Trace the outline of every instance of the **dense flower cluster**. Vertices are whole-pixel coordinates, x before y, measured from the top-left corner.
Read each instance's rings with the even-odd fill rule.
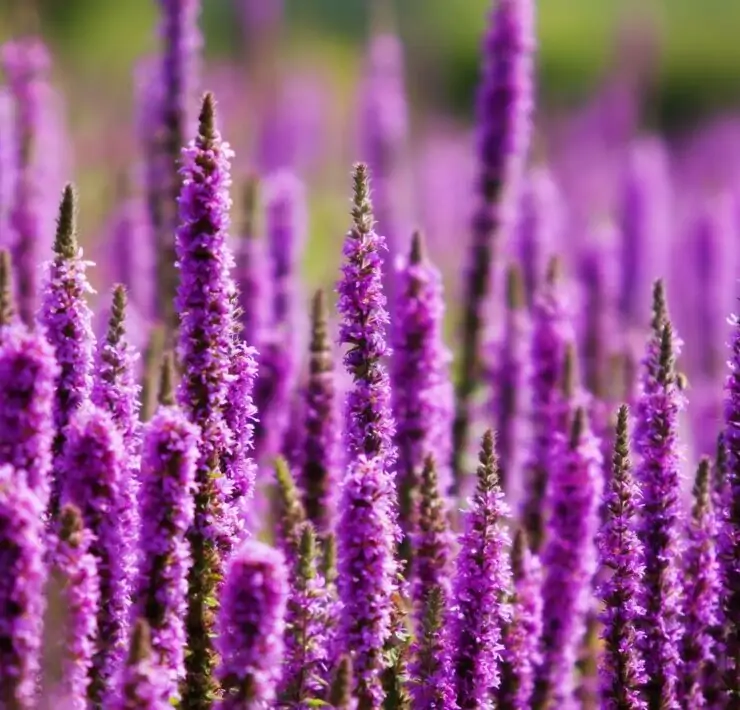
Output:
[[[100,247],[102,298],[92,292],[76,231],[76,192],[64,187],[53,247],[36,288],[50,206],[39,186],[42,136],[51,57],[36,40],[13,40],[0,51],[8,88],[0,88],[0,710],[64,710],[463,710],[733,710],[740,707],[740,318],[729,318],[729,370],[722,400],[721,358],[740,224],[730,201],[703,199],[704,186],[722,183],[706,146],[675,149],[654,137],[635,139],[629,106],[615,106],[616,88],[548,141],[547,162],[528,169],[533,89],[534,0],[495,0],[485,33],[475,155],[458,162],[446,145],[440,190],[420,190],[425,234],[448,233],[443,244],[403,225],[405,158],[425,149],[425,135],[406,144],[409,112],[403,82],[403,44],[392,32],[373,34],[358,106],[362,162],[352,168],[351,225],[344,237],[336,303],[323,287],[306,303],[300,260],[317,252],[307,213],[322,171],[306,176],[296,155],[323,152],[308,127],[309,95],[279,115],[284,87],[249,85],[250,106],[266,124],[252,164],[280,166],[280,173],[245,174],[240,235],[231,230],[232,151],[219,132],[213,93],[203,95],[197,127],[195,85],[224,80],[199,66],[198,0],[160,0],[162,47],[140,74],[140,175],[117,201],[114,240]],[[240,0],[250,40],[246,62],[266,51],[283,18],[280,1]],[[459,205],[474,217],[460,305],[443,288],[455,265]],[[675,189],[691,258],[667,259]],[[446,349],[446,313],[461,315],[461,340]],[[237,93],[224,91],[223,113],[233,120]],[[676,288],[668,315],[666,283]],[[469,460],[480,437],[477,470]]]

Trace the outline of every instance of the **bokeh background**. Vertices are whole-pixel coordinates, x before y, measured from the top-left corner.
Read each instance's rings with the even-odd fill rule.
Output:
[[[310,187],[312,252],[323,256],[306,260],[309,281],[327,280],[336,265],[336,245],[345,225],[347,172],[351,162],[358,158],[357,111],[368,38],[374,30],[392,28],[402,37],[410,121],[408,148],[416,156],[415,146],[433,144],[435,166],[458,162],[461,177],[472,150],[471,128],[481,39],[490,0],[289,0],[251,0],[262,16],[245,23],[244,8],[250,0],[203,0],[201,24],[205,40],[201,87],[214,90],[221,103],[224,133],[237,150],[237,180],[260,163],[255,145],[272,97],[309,137],[296,151],[308,150],[297,162]],[[740,102],[740,3],[730,0],[538,0],[538,110],[534,160],[547,157],[548,141],[542,137],[562,115],[573,115],[618,78],[639,87],[638,117],[631,117],[642,130],[658,130],[679,140],[708,118],[726,115]],[[156,0],[0,0],[0,40],[38,31],[48,43],[54,56],[53,80],[65,102],[63,113],[72,146],[70,168],[81,192],[81,228],[83,243],[97,242],[114,197],[119,175],[129,168],[138,147],[136,131],[137,100],[136,65],[156,51],[158,11]],[[423,180],[411,177],[406,209],[409,222],[421,222],[419,200],[411,193],[426,189]],[[270,10],[282,5],[282,20],[271,24]],[[424,156],[414,163],[416,174],[425,172]]]

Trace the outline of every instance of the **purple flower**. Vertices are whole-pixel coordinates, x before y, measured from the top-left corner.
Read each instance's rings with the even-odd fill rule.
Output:
[[[64,610],[61,623],[58,619],[47,616],[46,642],[45,655],[56,658],[56,662],[61,664],[58,677],[46,681],[44,698],[48,700],[66,698],[68,703],[64,710],[86,710],[88,706],[87,698],[97,635],[97,616],[100,603],[100,586],[95,556],[91,552],[93,535],[84,525],[79,509],[73,505],[65,505],[60,512],[58,537],[51,561],[50,586],[58,596],[60,606]]]
[[[542,642],[543,660],[537,672],[532,708],[539,710],[549,707],[573,707],[573,669],[585,629],[596,564],[594,540],[598,523],[598,505],[602,490],[602,458],[598,441],[592,434],[583,408],[579,407],[574,414],[569,436],[559,435],[556,449],[553,453],[553,466],[549,491],[551,515],[548,526],[548,534],[542,556],[545,575],[543,586],[543,627]]]
[[[508,620],[508,611],[504,603],[504,596],[509,587],[511,570],[505,552],[510,540],[504,523],[509,514],[500,486],[493,431],[488,430],[483,438],[477,473],[477,486],[469,510],[465,514],[465,532],[461,537],[454,581],[454,599],[451,609],[449,629],[449,648],[452,655],[452,668],[457,706],[462,710],[487,706],[490,691],[499,687],[502,644],[502,628]]]
[[[283,638],[288,590],[288,574],[282,555],[276,550],[256,541],[247,540],[234,554],[230,560],[222,593],[216,642],[220,656],[219,676],[225,696],[218,706],[219,710],[256,710],[270,704],[275,697],[276,685],[280,679],[284,647]]]
[[[619,408],[610,479],[605,495],[605,514],[603,524],[597,538],[600,567],[604,576],[596,593],[604,606],[601,613],[603,652],[599,664],[600,692],[605,710],[644,710],[648,707],[642,696],[642,687],[646,679],[639,644],[641,637],[638,626],[643,610],[640,605],[640,592],[644,570],[642,546],[634,528],[639,498],[639,491],[632,477],[629,457],[628,424],[628,409],[624,405]]]
[[[268,322],[269,289],[270,285],[266,265],[266,255],[264,251],[264,241],[258,238],[255,226],[257,207],[257,179],[250,179],[245,186],[243,202],[244,218],[240,236],[235,245],[235,280],[238,294],[239,312],[239,320],[241,327],[241,337],[251,346],[258,348]]]
[[[559,241],[564,223],[564,210],[558,188],[549,171],[545,168],[537,168],[529,171],[520,197],[517,227],[518,248],[517,250],[518,260],[522,267],[527,304],[531,307],[534,302],[535,294],[539,292],[544,280],[548,262],[559,247]]]
[[[643,497],[640,536],[645,551],[644,612],[642,623],[645,633],[643,647],[647,680],[646,695],[649,708],[678,709],[677,687],[680,658],[682,590],[680,584],[680,505],[681,487],[678,446],[678,415],[684,404],[674,364],[681,346],[667,318],[662,282],[657,281],[654,292],[653,329],[642,364],[641,389],[636,406],[635,449],[640,457],[636,477],[641,486]]]
[[[18,308],[21,319],[28,325],[32,325],[36,309],[38,254],[43,227],[39,212],[44,176],[39,169],[39,161],[44,158],[38,146],[38,139],[43,130],[43,117],[45,93],[51,62],[48,52],[42,42],[34,37],[5,44],[2,48],[2,64],[15,105],[13,139],[15,175],[15,181],[9,219],[9,225],[14,237],[12,247],[16,273]]]
[[[134,545],[138,530],[137,499],[140,439],[139,402],[140,387],[137,381],[135,365],[138,355],[128,342],[126,334],[126,316],[127,298],[125,288],[118,284],[113,291],[112,306],[105,340],[97,347],[96,364],[91,399],[92,403],[110,414],[121,435],[127,460],[126,483],[122,482],[122,490],[130,499],[124,504],[123,513],[125,517],[122,527],[129,531]]]
[[[529,358],[528,351],[530,342],[529,321],[526,306],[524,286],[521,270],[515,265],[511,265],[507,274],[506,310],[503,339],[499,347],[494,349],[494,364],[492,369],[491,386],[493,393],[493,413],[497,428],[497,447],[499,462],[501,487],[511,497],[516,497],[521,489],[523,463],[522,459],[527,447],[525,438],[527,426],[526,409]]]
[[[727,456],[726,480],[723,487],[720,543],[719,553],[722,583],[723,619],[725,626],[725,678],[728,700],[740,699],[740,616],[737,612],[740,607],[740,319],[734,315],[731,320],[733,331],[729,364],[730,371],[725,386],[724,417],[725,421],[724,440]]]
[[[19,323],[4,327],[0,344],[0,464],[10,464],[19,472],[25,472],[30,487],[39,497],[45,510],[48,503],[51,473],[51,450],[54,437],[53,414],[55,383],[59,370],[53,351],[43,334],[31,332]]]
[[[513,578],[513,593],[511,597],[511,619],[504,629],[503,642],[504,648],[501,683],[498,693],[499,707],[514,710],[529,710],[535,677],[535,671],[541,659],[539,646],[542,632],[542,569],[538,557],[529,550],[525,532],[519,529],[514,539],[511,555]]]
[[[212,692],[214,659],[210,637],[215,619],[211,606],[222,572],[221,555],[231,548],[233,531],[230,527],[228,504],[232,494],[229,479],[218,475],[221,456],[231,443],[225,415],[229,395],[231,358],[233,351],[233,306],[234,286],[229,273],[233,259],[226,243],[231,201],[229,196],[231,148],[223,142],[215,124],[215,100],[211,93],[203,98],[198,137],[183,150],[183,186],[179,201],[181,223],[176,239],[180,280],[176,304],[180,316],[179,355],[182,377],[178,390],[178,401],[188,418],[201,429],[200,459],[196,473],[195,520],[189,535],[193,562],[189,583],[188,641],[190,653],[187,657],[188,678],[183,703],[197,705]]]
[[[305,429],[301,462],[302,466],[300,480],[307,517],[314,525],[321,536],[333,527],[336,511],[335,489],[339,480],[340,448],[340,427],[334,363],[328,330],[326,298],[323,291],[317,291],[312,302],[312,320],[308,379],[303,396]]]
[[[382,458],[389,467],[396,460],[396,454],[393,439],[395,426],[391,412],[390,391],[388,375],[382,361],[389,353],[385,338],[385,326],[389,321],[382,290],[381,253],[385,248],[385,240],[373,230],[372,206],[369,195],[369,178],[367,165],[360,163],[355,166],[353,176],[353,225],[346,237],[343,249],[345,262],[342,268],[342,278],[337,288],[339,296],[338,308],[342,318],[340,329],[340,342],[349,348],[344,357],[344,365],[354,381],[354,386],[347,395],[345,439],[348,457],[355,459],[364,454],[367,459]],[[360,667],[356,666],[354,671],[361,672]]]
[[[92,705],[99,708],[109,689],[108,685],[121,659],[126,635],[128,615],[127,575],[132,568],[132,554],[128,537],[129,531],[123,527],[125,509],[130,499],[124,490],[127,480],[126,459],[121,436],[110,415],[102,409],[89,405],[75,413],[65,432],[63,503],[73,503],[79,508],[85,525],[95,537],[90,549],[97,562],[100,582],[100,606],[98,610],[98,633],[88,696]]]
[[[178,696],[178,683],[184,679],[185,628],[184,621],[187,608],[187,574],[192,561],[186,535],[193,521],[193,499],[195,492],[195,470],[198,460],[198,431],[176,407],[162,405],[145,430],[141,467],[141,509],[140,562],[136,596],[138,603],[137,616],[146,620],[151,630],[153,651],[159,667],[168,680],[161,683],[170,698]]]
[[[469,265],[465,283],[462,332],[461,377],[456,390],[457,409],[453,434],[453,471],[455,488],[459,489],[465,465],[471,414],[471,399],[480,378],[480,349],[483,330],[485,304],[491,289],[490,278],[498,247],[498,236],[503,220],[501,200],[505,185],[516,184],[528,149],[532,106],[532,70],[534,7],[531,0],[500,0],[491,12],[488,31],[484,40],[482,77],[477,100],[477,114],[479,173],[476,185],[477,201],[472,224],[472,239],[469,252]]]
[[[382,457],[369,459],[360,453],[351,464],[343,480],[339,522],[337,528],[339,563],[338,588],[342,606],[340,624],[341,649],[352,657],[357,693],[362,708],[378,710],[382,705],[384,695],[380,679],[384,664],[383,651],[392,634],[393,596],[397,589],[396,578],[397,567],[394,555],[397,538],[395,514],[395,488],[386,468],[386,460]]]
[[[447,509],[439,487],[435,460],[429,455],[425,461],[422,471],[418,505],[416,533],[414,540],[414,578],[412,591],[417,624],[420,629],[427,614],[427,600],[429,592],[436,587],[440,588],[442,595],[442,604],[446,604],[451,592],[450,576],[452,552],[454,541],[449,526]]]
[[[92,315],[84,297],[92,291],[85,274],[88,263],[84,261],[76,239],[75,208],[76,198],[72,185],[66,185],[62,198],[54,247],[55,257],[48,267],[38,319],[55,354],[59,369],[55,384],[54,418],[55,434],[53,445],[53,474],[50,505],[52,514],[56,512],[60,493],[66,482],[62,476],[66,470],[62,462],[65,439],[65,429],[75,411],[89,398],[91,391],[95,343],[92,327]]]
[[[298,262],[305,240],[306,222],[304,193],[302,185],[292,173],[284,172],[274,176],[266,185],[266,227],[269,250],[269,266],[271,281],[270,331],[260,342],[259,370],[255,398],[260,417],[256,426],[255,437],[258,461],[273,456],[281,450],[287,428],[290,396],[297,375],[297,304]]]
[[[10,465],[0,467],[0,697],[0,703],[6,707],[21,710],[31,710],[34,706],[41,648],[42,620],[45,605],[43,596],[46,577],[43,556],[43,510],[39,499],[18,473]]]
[[[311,524],[307,523],[302,527],[297,562],[294,568],[290,594],[287,602],[286,629],[285,671],[282,683],[281,702],[296,706],[309,701],[323,699],[328,676],[329,642],[329,615],[331,610],[327,587],[324,580],[317,570],[318,555],[315,533]]]
[[[162,88],[158,97],[158,119],[156,126],[161,144],[153,146],[160,156],[161,167],[155,194],[149,197],[157,201],[156,211],[152,213],[157,255],[157,282],[159,286],[158,305],[161,319],[174,327],[178,325],[172,307],[177,289],[176,261],[181,255],[172,236],[177,224],[177,213],[167,205],[173,205],[181,193],[181,177],[187,178],[187,167],[178,174],[175,166],[179,164],[181,148],[193,129],[193,117],[190,107],[195,105],[198,80],[197,56],[202,43],[197,24],[200,2],[196,0],[158,0],[162,14],[161,35],[163,46],[161,64],[156,77],[152,77]]]
[[[544,287],[541,293],[536,297],[532,312],[531,379],[532,444],[526,469],[527,478],[522,514],[525,528],[533,551],[538,553],[544,541],[545,498],[548,482],[548,473],[552,459],[555,434],[562,429],[559,423],[561,415],[559,385],[563,371],[568,344],[573,342],[574,334],[567,301],[560,279],[560,264],[554,258],[550,263]]]
[[[442,338],[444,311],[441,274],[426,258],[421,235],[417,232],[413,235],[410,256],[399,265],[396,275],[397,297],[394,311],[392,375],[393,412],[397,425],[395,441],[399,456],[396,474],[399,488],[399,507],[400,521],[406,540],[405,551],[408,558],[413,532],[413,500],[419,489],[421,471],[426,456],[432,455],[441,468],[441,481],[445,491],[449,484],[448,465],[451,448],[450,440],[453,404],[453,394],[449,379],[450,353],[444,345]]]
[[[150,639],[149,629],[146,621],[140,619],[134,624],[129,653],[121,675],[116,699],[112,704],[111,710],[170,710],[172,706],[168,700],[166,676],[154,661]]]
[[[361,87],[360,152],[374,178],[375,192],[375,213],[382,232],[386,237],[390,257],[384,271],[384,290],[388,296],[394,296],[393,284],[395,280],[392,266],[395,258],[406,251],[399,213],[399,170],[408,128],[408,111],[404,81],[403,45],[399,38],[391,34],[380,34],[371,39],[368,53],[365,79]]]
[[[412,650],[413,655],[410,690],[414,708],[418,710],[447,710],[455,707],[455,691],[450,672],[450,656],[445,637],[444,625],[447,595],[441,586],[432,586],[428,591],[423,615]]]
[[[683,569],[685,584],[684,632],[681,656],[681,694],[684,707],[697,708],[712,707],[710,700],[716,674],[711,673],[715,668],[719,649],[715,648],[712,632],[719,620],[720,581],[715,544],[717,529],[716,520],[710,496],[710,460],[704,457],[699,464],[694,487],[694,503],[691,522],[688,527],[688,537]]]

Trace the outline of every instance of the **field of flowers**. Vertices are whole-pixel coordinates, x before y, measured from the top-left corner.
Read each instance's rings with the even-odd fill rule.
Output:
[[[105,225],[83,253],[78,226],[86,184],[103,194],[89,173],[79,191],[70,181],[74,157],[50,50],[38,35],[15,36],[0,47],[0,504],[0,710],[250,710],[329,707],[347,710],[740,710],[740,322],[732,313],[740,287],[740,120],[712,120],[680,139],[639,130],[644,65],[636,43],[582,110],[542,118],[535,110],[538,43],[535,0],[496,0],[482,13],[474,135],[439,116],[430,117],[422,141],[412,141],[402,43],[385,14],[375,17],[354,113],[327,102],[326,85],[304,77],[277,87],[271,45],[280,3],[245,3],[245,21],[266,68],[250,88],[253,106],[239,99],[240,66],[204,69],[198,0],[159,0],[158,49],[137,63],[132,137],[106,143],[116,184]],[[315,211],[346,213],[342,249],[337,234],[308,240],[308,228],[338,220],[314,217]],[[354,161],[338,166],[325,137],[339,130],[356,138]],[[339,265],[329,287],[309,292],[301,264],[309,260],[320,282]],[[332,199],[312,200],[316,181],[325,189],[338,179]],[[77,125],[77,151],[95,150]],[[249,119],[249,138],[228,132]]]

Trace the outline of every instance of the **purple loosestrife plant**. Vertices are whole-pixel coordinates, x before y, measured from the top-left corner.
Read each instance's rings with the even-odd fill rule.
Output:
[[[345,263],[342,267],[342,278],[337,288],[339,296],[338,308],[342,318],[340,329],[340,342],[348,347],[343,363],[353,380],[354,386],[347,395],[345,423],[345,452],[351,461],[364,454],[367,459],[381,458],[386,466],[392,466],[397,456],[393,442],[395,425],[391,412],[391,395],[388,375],[382,361],[389,353],[385,337],[385,327],[389,321],[385,298],[382,291],[381,254],[385,247],[385,240],[374,231],[368,169],[366,165],[360,163],[355,166],[353,174],[353,224],[345,239],[343,250]],[[357,664],[354,671],[359,672]]]
[[[555,433],[561,430],[559,404],[561,400],[559,385],[564,366],[568,344],[573,342],[574,334],[566,296],[562,287],[559,261],[553,258],[549,265],[545,283],[542,292],[536,296],[532,314],[531,369],[531,389],[532,443],[526,470],[527,479],[522,514],[525,527],[532,550],[537,552],[541,549],[545,534],[546,504],[546,492],[548,484],[548,473],[552,459]]]
[[[539,645],[542,632],[542,570],[538,557],[529,550],[525,532],[520,529],[515,536],[511,553],[513,580],[511,603],[511,619],[504,629],[503,642],[504,647],[501,684],[498,691],[498,699],[499,707],[509,710],[529,710],[534,686],[535,672],[540,659]]]
[[[412,706],[416,710],[434,710],[451,709],[455,707],[455,690],[450,671],[450,656],[445,637],[446,594],[441,586],[434,586],[428,589],[423,617],[417,631],[417,636],[412,648],[413,658],[411,668],[412,681],[410,687]]]
[[[62,492],[62,501],[77,506],[81,512],[85,527],[89,529],[94,537],[90,550],[96,559],[100,583],[100,605],[98,609],[98,631],[88,696],[92,708],[101,708],[108,698],[109,684],[122,660],[128,623],[129,601],[126,574],[132,568],[129,530],[124,528],[125,508],[131,501],[125,490],[128,480],[124,447],[121,435],[108,413],[90,404],[75,413],[65,432],[66,439],[64,457],[65,486]]]
[[[289,590],[287,569],[281,552],[255,541],[247,540],[231,557],[223,588],[216,641],[220,658],[218,673],[225,696],[217,706],[221,710],[258,710],[273,702],[280,677],[284,648],[285,615]]]
[[[186,536],[193,521],[193,499],[195,491],[195,472],[198,461],[198,431],[173,404],[172,381],[172,360],[167,358],[163,367],[162,405],[145,429],[141,465],[141,509],[140,566],[136,588],[137,616],[146,620],[151,630],[152,646],[157,664],[166,679],[161,682],[169,698],[178,698],[178,685],[185,677],[185,619],[187,608],[187,579],[191,558]]]
[[[437,587],[441,589],[443,606],[448,603],[451,590],[450,574],[454,539],[449,528],[448,515],[444,499],[441,493],[434,459],[429,455],[425,461],[421,476],[418,506],[416,532],[414,540],[414,556],[415,562],[412,592],[414,607],[418,629],[427,615],[427,597],[431,590]]]
[[[277,519],[277,527],[275,536],[290,568],[295,567],[299,556],[301,532],[302,528],[306,521],[306,513],[300,498],[300,494],[286,460],[282,457],[277,457],[275,464],[275,473],[277,485],[276,497]]]
[[[403,46],[399,38],[391,34],[380,34],[371,39],[368,54],[365,80],[361,86],[360,139],[360,153],[373,175],[375,188],[375,213],[382,232],[386,237],[389,253],[384,270],[384,291],[390,297],[396,296],[393,287],[395,280],[393,265],[395,258],[406,251],[404,235],[399,220],[398,180],[400,160],[403,156],[408,128],[408,111],[404,81]]]
[[[150,210],[156,245],[159,318],[174,330],[177,326],[176,314],[172,307],[177,291],[177,275],[175,265],[180,256],[173,235],[177,226],[177,213],[174,206],[181,193],[182,178],[187,176],[177,170],[181,157],[180,151],[193,127],[193,117],[190,107],[194,105],[198,80],[198,57],[201,41],[197,23],[201,0],[158,0],[162,15],[161,32],[162,43],[161,66],[151,80],[159,82],[157,121],[156,130],[161,137],[161,144],[154,147],[161,152],[158,179]]]
[[[46,571],[43,558],[43,523],[41,501],[12,466],[4,465],[0,469],[0,706],[14,710],[32,710],[35,706],[37,676],[39,669],[42,635],[42,618],[45,604],[43,595],[46,578]]]
[[[172,706],[168,700],[166,676],[156,664],[151,644],[149,628],[145,620],[139,619],[134,623],[128,656],[121,673],[116,698],[112,704],[111,710],[170,710]]]
[[[176,304],[181,319],[178,352],[182,375],[177,395],[178,402],[188,417],[201,431],[200,459],[196,473],[195,518],[188,536],[193,560],[189,577],[187,632],[189,651],[186,661],[187,679],[183,700],[184,705],[192,710],[209,707],[215,691],[213,672],[215,662],[211,639],[215,618],[216,592],[222,576],[222,554],[227,553],[231,545],[228,515],[229,498],[228,479],[220,474],[221,457],[231,444],[225,413],[228,402],[233,329],[233,286],[229,273],[233,259],[226,243],[231,201],[229,196],[231,148],[222,140],[215,123],[215,101],[212,94],[206,94],[203,101],[197,138],[183,150],[183,186],[179,200],[181,223],[176,239],[180,280]]]
[[[95,556],[90,552],[93,541],[92,533],[84,527],[80,511],[75,505],[64,505],[60,513],[58,536],[51,561],[50,590],[58,594],[58,604],[61,611],[62,622],[52,618],[51,613],[56,608],[52,602],[47,613],[47,622],[52,628],[46,630],[45,655],[53,659],[48,665],[59,664],[55,677],[45,678],[43,697],[45,701],[64,699],[69,710],[86,710],[88,706],[88,691],[97,635],[97,615],[100,602],[100,587]]]
[[[333,675],[331,686],[329,690],[329,706],[338,710],[353,710],[356,706],[356,700],[351,693],[354,687],[352,661],[350,655],[344,655],[339,660]]]
[[[532,706],[535,710],[574,707],[573,690],[573,669],[583,636],[596,564],[594,543],[598,522],[598,501],[601,494],[602,458],[598,441],[592,434],[584,409],[580,406],[574,413],[568,436],[560,435],[553,457],[554,464],[550,484],[550,516],[547,539],[541,556],[544,568],[543,607],[542,662],[537,671]]]
[[[602,607],[601,617],[603,650],[599,663],[600,692],[604,710],[646,710],[647,705],[641,692],[645,681],[644,664],[640,651],[638,623],[643,611],[640,605],[640,593],[644,570],[643,549],[635,529],[636,518],[640,501],[638,488],[632,476],[629,455],[628,424],[629,409],[624,405],[619,408],[610,479],[605,494],[604,520],[597,538],[599,562],[603,577],[597,591]]]
[[[307,702],[324,699],[328,671],[328,644],[334,640],[329,638],[329,599],[325,583],[317,568],[318,556],[315,533],[311,523],[306,523],[302,528],[297,559],[294,569],[286,616],[286,646],[282,690],[280,694],[281,702],[293,707],[303,707]]]
[[[14,102],[14,152],[15,178],[9,218],[9,224],[13,238],[12,248],[16,272],[17,295],[19,316],[28,325],[32,325],[37,305],[38,244],[42,241],[42,226],[39,211],[43,177],[39,163],[43,159],[37,147],[38,139],[43,128],[44,92],[51,65],[49,54],[40,40],[32,38],[6,43],[2,48],[2,64]]]
[[[740,702],[740,318],[732,315],[731,322],[733,331],[730,347],[729,372],[725,386],[724,417],[725,421],[724,440],[727,456],[726,478],[723,488],[719,554],[723,589],[722,595],[723,618],[725,626],[725,663],[724,676],[728,702]]]
[[[23,325],[17,322],[4,327],[0,340],[0,464],[10,464],[19,472],[24,472],[30,486],[39,497],[45,511],[48,503],[51,477],[52,445],[54,437],[53,409],[55,394],[55,383],[59,370],[52,348],[42,333],[31,332]]]
[[[260,418],[256,425],[255,438],[256,459],[260,461],[274,456],[281,451],[289,420],[290,397],[296,378],[298,366],[296,359],[298,261],[305,241],[306,222],[304,189],[298,179],[289,172],[276,174],[265,186],[266,229],[269,252],[269,270],[271,278],[271,302],[269,328],[260,340],[259,372],[255,390],[255,399]]]
[[[239,321],[241,325],[241,336],[251,347],[259,347],[268,321],[269,289],[271,284],[267,276],[266,265],[266,256],[264,252],[264,241],[258,237],[255,224],[257,215],[257,178],[250,178],[243,189],[243,219],[240,236],[235,245],[235,280],[238,294],[239,312]]]
[[[308,519],[313,523],[319,535],[324,536],[334,525],[336,513],[336,498],[335,489],[340,478],[341,434],[338,407],[338,399],[334,361],[328,329],[328,315],[324,291],[317,291],[312,302],[312,321],[309,354],[309,374],[303,397],[305,425],[300,482],[303,493],[303,501]]]
[[[465,515],[465,531],[461,538],[454,582],[454,592],[449,625],[448,649],[452,655],[451,665],[457,707],[461,710],[480,708],[488,705],[490,691],[499,687],[503,625],[509,620],[504,598],[510,583],[510,568],[506,553],[509,537],[504,522],[509,514],[500,486],[493,431],[489,430],[483,437],[477,472],[477,486],[469,510]]]
[[[450,441],[453,406],[453,396],[448,373],[451,357],[442,340],[444,309],[441,274],[426,258],[422,236],[418,232],[413,235],[410,254],[396,272],[397,295],[394,312],[396,322],[393,328],[393,355],[391,371],[394,416],[397,424],[395,441],[398,452],[397,481],[399,492],[399,519],[404,537],[401,550],[406,565],[410,564],[412,553],[414,498],[419,492],[421,472],[426,455],[432,455],[442,468],[441,479],[446,491],[449,482],[447,474],[451,447]]]
[[[643,649],[647,681],[646,696],[650,710],[669,710],[679,707],[677,682],[680,660],[682,591],[680,584],[680,504],[681,488],[677,434],[678,415],[684,404],[675,365],[680,345],[668,320],[662,282],[657,281],[654,290],[652,331],[642,364],[641,389],[637,402],[634,442],[640,460],[635,473],[643,494],[640,536],[645,552],[645,570],[642,626],[644,630]]]
[[[54,248],[54,259],[48,264],[38,321],[54,351],[59,368],[55,384],[54,418],[55,436],[52,449],[53,454],[50,510],[53,515],[58,510],[59,495],[66,482],[63,478],[67,472],[63,464],[66,428],[72,415],[91,395],[95,343],[92,327],[92,314],[84,298],[92,291],[85,273],[88,263],[83,260],[76,236],[76,195],[71,185],[66,185],[60,205]]]
[[[527,396],[529,333],[525,288],[521,271],[517,265],[511,265],[507,273],[506,310],[503,341],[496,351],[492,374],[491,388],[494,393],[493,410],[494,420],[497,425],[497,445],[499,460],[501,485],[510,497],[514,491],[518,494],[521,489],[522,459],[526,449],[524,438],[527,424],[524,408]]]
[[[386,460],[380,456],[370,459],[360,454],[350,465],[343,481],[339,520],[337,529],[339,566],[337,583],[341,603],[340,640],[343,650],[352,657],[359,708],[363,710],[379,710],[383,704],[384,696],[381,680],[383,668],[383,651],[392,634],[393,596],[397,589],[397,568],[394,553],[397,542],[393,482],[386,469]]]
[[[97,346],[96,363],[91,398],[93,404],[109,413],[121,434],[126,457],[125,480],[121,482],[121,493],[129,499],[122,502],[121,513],[123,517],[121,522],[123,529],[128,531],[131,547],[135,546],[139,526],[137,501],[140,446],[139,396],[141,388],[137,382],[135,368],[138,355],[126,338],[126,319],[127,297],[125,288],[118,284],[114,289],[108,326],[104,341]],[[125,571],[127,586],[132,585],[134,572],[133,567]],[[129,562],[134,563],[133,557]]]
[[[719,620],[720,580],[715,544],[717,531],[715,515],[711,500],[710,479],[710,460],[704,457],[699,463],[693,492],[694,502],[691,521],[688,527],[686,554],[684,558],[683,574],[685,581],[684,632],[681,654],[681,701],[684,707],[691,708],[713,707],[710,698],[714,691],[716,657],[721,650],[716,648],[712,633]]]
[[[498,248],[499,234],[503,220],[502,199],[506,187],[518,182],[520,170],[528,150],[532,104],[532,56],[535,42],[533,34],[534,4],[529,0],[499,0],[491,12],[488,30],[483,43],[483,71],[477,99],[477,115],[479,172],[476,185],[477,203],[473,218],[468,270],[464,288],[460,377],[456,389],[457,407],[453,431],[452,464],[455,490],[459,489],[467,452],[471,415],[471,400],[481,375],[481,342],[483,331],[485,302],[491,290],[491,275]]]

